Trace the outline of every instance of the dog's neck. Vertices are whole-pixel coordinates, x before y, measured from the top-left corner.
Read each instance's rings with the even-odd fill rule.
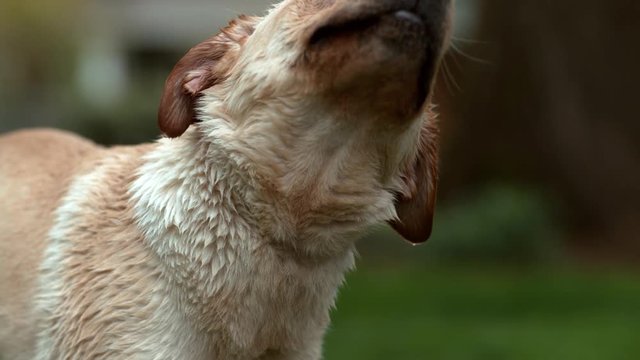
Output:
[[[413,159],[422,122],[421,118],[401,126],[385,118],[364,115],[364,111],[350,118],[325,111],[326,106],[316,106],[306,103],[302,96],[289,95],[278,100],[257,102],[246,110],[233,109],[218,100],[221,96],[215,93],[206,96],[200,111],[202,122],[196,125],[206,141],[218,142],[225,152],[245,161],[260,189],[262,211],[253,211],[268,232],[268,238],[284,248],[291,248],[311,257],[329,257],[352,247],[355,240],[368,226],[395,218],[394,197],[404,187],[399,170]],[[224,141],[219,141],[220,135],[208,135],[223,132]]]
[[[353,239],[337,248],[329,255],[326,249],[314,252],[310,249],[300,249],[293,241],[300,240],[310,244],[312,239],[304,239],[305,233],[274,233],[290,225],[273,226],[275,222],[288,223],[292,217],[276,189],[244,153],[236,148],[234,130],[221,120],[199,124],[177,139],[163,139],[146,156],[130,189],[137,225],[143,233],[145,243],[158,257],[164,277],[176,291],[171,292],[181,313],[189,316],[191,325],[206,333],[222,333],[234,337],[233,342],[245,341],[280,330],[282,324],[273,323],[274,328],[261,328],[264,320],[251,313],[246,313],[246,305],[259,304],[275,319],[297,317],[293,315],[277,317],[279,312],[302,311],[309,318],[300,318],[296,328],[281,331],[308,333],[310,324],[328,323],[328,313],[346,271],[353,267],[354,259]],[[220,329],[216,316],[232,316],[228,322],[233,328]],[[237,300],[238,310],[223,308],[226,296]],[[339,220],[328,219],[325,225],[329,227],[339,224]],[[313,224],[320,229],[323,224]]]

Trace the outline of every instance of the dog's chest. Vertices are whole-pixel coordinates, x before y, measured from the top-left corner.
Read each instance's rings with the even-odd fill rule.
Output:
[[[184,299],[182,313],[195,315],[188,321],[195,327],[196,332],[209,334],[206,347],[211,349],[212,355],[232,359],[258,359],[262,354],[303,348],[311,343],[320,342],[325,329],[329,322],[329,310],[333,304],[337,289],[342,281],[344,272],[351,267],[353,260],[352,253],[347,254],[339,261],[318,265],[314,267],[303,266],[290,260],[283,260],[271,249],[259,250],[248,256],[236,254],[237,263],[230,264],[218,271],[227,274],[222,277],[225,282],[216,286],[216,290],[198,294],[200,298],[194,293]]]
[[[259,235],[238,218],[232,223],[218,223],[231,214],[220,208],[214,220],[200,222],[203,227],[189,230],[187,237],[179,232],[169,231],[156,241],[164,244],[161,255],[167,292],[174,298],[171,312],[175,312],[175,317],[183,319],[184,326],[176,327],[175,337],[185,337],[185,332],[191,332],[195,347],[185,343],[185,347],[199,348],[217,358],[232,359],[258,359],[262,354],[300,348],[313,341],[319,342],[329,321],[328,312],[334,301],[335,293],[343,278],[343,274],[352,266],[352,253],[322,264],[304,265],[279,253],[259,239]]]

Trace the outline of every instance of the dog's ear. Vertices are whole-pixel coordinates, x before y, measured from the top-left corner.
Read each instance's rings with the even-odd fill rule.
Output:
[[[259,19],[255,17],[241,16],[232,22],[217,35],[199,44],[190,50],[176,65],[166,81],[158,112],[158,124],[163,133],[170,137],[177,137],[183,134],[196,119],[196,101],[201,95],[203,91],[223,81],[228,75],[230,69],[234,64],[240,50],[248,37],[252,34]]]
[[[389,222],[392,227],[407,240],[415,244],[426,242],[431,235],[435,208],[438,179],[438,130],[435,120],[435,116],[429,116],[422,127],[420,140],[418,144],[417,154],[415,158],[404,171],[402,175],[404,187],[396,200],[395,205],[398,218]]]

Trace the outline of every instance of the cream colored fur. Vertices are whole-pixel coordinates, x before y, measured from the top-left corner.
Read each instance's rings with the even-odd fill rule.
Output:
[[[334,71],[345,83],[319,81],[320,71],[295,67],[305,51],[301,40],[312,30],[305,24],[316,23],[353,2],[335,1],[288,0],[275,7],[265,18],[254,18],[255,32],[231,45],[215,66],[225,68],[225,77],[204,89],[197,103],[198,121],[179,137],[162,139],[153,144],[105,149],[69,134],[47,130],[24,131],[0,137],[0,357],[7,359],[148,359],[315,360],[322,358],[322,338],[329,323],[329,313],[345,273],[354,266],[355,240],[369,225],[397,219],[395,204],[398,194],[409,194],[405,171],[419,154],[424,131],[432,130],[434,117],[417,112],[401,122],[385,97],[400,94],[418,70],[410,56],[392,54],[375,44],[373,55],[352,62],[373,69],[392,60],[405,65],[388,71],[398,79],[381,84],[369,79],[371,74],[343,68]],[[190,91],[201,70],[192,70],[184,87]],[[373,92],[350,87],[349,81],[379,88]],[[341,97],[349,106],[332,106]]]

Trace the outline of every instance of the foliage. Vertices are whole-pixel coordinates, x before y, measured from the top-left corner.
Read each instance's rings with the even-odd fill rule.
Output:
[[[558,233],[553,220],[553,214],[547,200],[537,192],[518,187],[501,185],[490,187],[475,195],[462,197],[442,210],[434,237],[433,245],[430,250],[436,256],[442,259],[457,260],[466,260],[481,259],[515,263],[534,262],[552,259],[559,253]]]

